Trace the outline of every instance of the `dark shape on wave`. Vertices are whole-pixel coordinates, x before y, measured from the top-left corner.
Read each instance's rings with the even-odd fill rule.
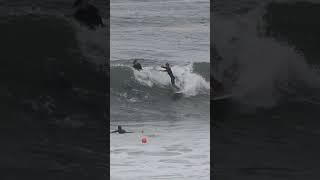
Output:
[[[73,7],[78,9],[76,11],[74,14],[74,18],[83,24],[87,26],[91,29],[95,29],[97,27],[104,27],[103,21],[98,9],[94,6],[93,5],[88,3],[88,0],[76,0],[73,6]]]

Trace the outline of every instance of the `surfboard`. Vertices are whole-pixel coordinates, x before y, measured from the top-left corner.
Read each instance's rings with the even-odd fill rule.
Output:
[[[173,98],[176,99],[176,100],[181,98],[182,96],[183,98],[183,92],[180,91],[182,90],[175,88],[173,88]]]
[[[174,94],[177,95],[182,95],[184,93],[179,90],[181,89],[179,89],[174,88]]]
[[[182,96],[184,94],[181,92],[175,92],[174,95],[178,96]]]

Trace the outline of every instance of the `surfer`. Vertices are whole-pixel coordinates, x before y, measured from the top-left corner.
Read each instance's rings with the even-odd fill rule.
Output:
[[[110,132],[113,133],[119,132],[117,133],[121,134],[128,133],[134,133],[132,132],[128,132],[123,129],[121,129],[123,128],[119,125],[117,130]]]
[[[159,71],[167,72],[171,79],[171,83],[174,87],[178,89],[178,88],[175,84],[175,76],[174,76],[170,67],[169,63],[165,63],[167,64],[164,66],[160,66],[166,70],[161,70]]]
[[[139,71],[142,70],[142,67],[140,63],[138,63],[136,59],[133,61],[133,68]]]
[[[75,19],[76,19],[81,22],[88,26],[89,28],[94,29],[95,29],[96,26],[100,26],[102,27],[106,26],[104,25],[100,14],[98,9],[94,6],[88,2],[90,0],[76,0],[74,4],[73,5],[74,8],[78,8],[77,9],[74,15]]]

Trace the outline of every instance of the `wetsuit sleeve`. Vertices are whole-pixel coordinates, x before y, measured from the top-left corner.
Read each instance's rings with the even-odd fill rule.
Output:
[[[117,130],[113,131],[110,133],[115,133],[119,131]]]

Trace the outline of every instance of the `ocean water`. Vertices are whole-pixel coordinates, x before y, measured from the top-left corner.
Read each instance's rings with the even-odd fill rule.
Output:
[[[199,0],[157,1],[151,0],[143,1],[125,0],[127,1],[112,0],[110,5],[111,21],[111,44],[112,50],[111,57],[111,61],[116,60],[131,59],[135,58],[167,61],[188,62],[209,62],[209,50],[210,46],[209,37],[210,30],[209,21],[209,1],[205,0]]]
[[[119,124],[125,129],[134,132],[129,134],[110,134],[110,171],[111,179],[210,179],[210,173],[210,93],[209,36],[209,1],[182,0],[174,1],[137,1],[129,0],[123,1],[111,0],[111,33],[110,104],[110,129],[115,130]],[[160,66],[167,62],[171,64],[173,73],[176,77],[176,84],[180,90],[180,94],[175,94],[172,88],[168,74],[160,71]],[[131,67],[135,58],[142,64],[143,70],[138,72]],[[142,144],[141,139],[143,135],[148,138],[147,144]]]
[[[1,79],[0,93],[1,119],[1,141],[3,147],[0,151],[1,161],[0,166],[2,170],[0,179],[105,179],[109,176],[107,171],[108,165],[106,143],[107,139],[104,126],[106,119],[104,114],[106,110],[106,81],[105,70],[99,70],[100,65],[106,63],[109,52],[107,38],[108,29],[99,29],[92,31],[73,20],[72,13],[76,10],[72,9],[73,1],[40,1],[34,0],[32,1],[1,1],[0,13],[1,61],[2,65],[0,69]],[[105,1],[95,1],[103,16],[103,20],[107,23]],[[64,72],[64,83],[59,76],[60,71]]]
[[[262,2],[253,0],[233,1],[214,2],[213,12],[215,19],[213,26],[213,40],[212,44],[215,51],[213,58],[213,70],[215,77],[224,83],[227,92],[231,92],[235,95],[227,101],[212,101],[215,113],[211,116],[216,125],[211,131],[214,137],[214,159],[212,171],[216,179],[299,179],[303,178],[314,179],[319,176],[318,172],[319,168],[315,167],[314,159],[319,159],[318,151],[319,147],[316,143],[319,130],[319,108],[320,96],[319,91],[320,85],[318,52],[319,47],[314,43],[319,37],[318,33],[314,33],[318,27],[317,22],[313,20],[318,4],[308,5],[307,0],[300,4],[287,1],[266,1]],[[301,12],[301,15],[294,16],[294,12]]]

